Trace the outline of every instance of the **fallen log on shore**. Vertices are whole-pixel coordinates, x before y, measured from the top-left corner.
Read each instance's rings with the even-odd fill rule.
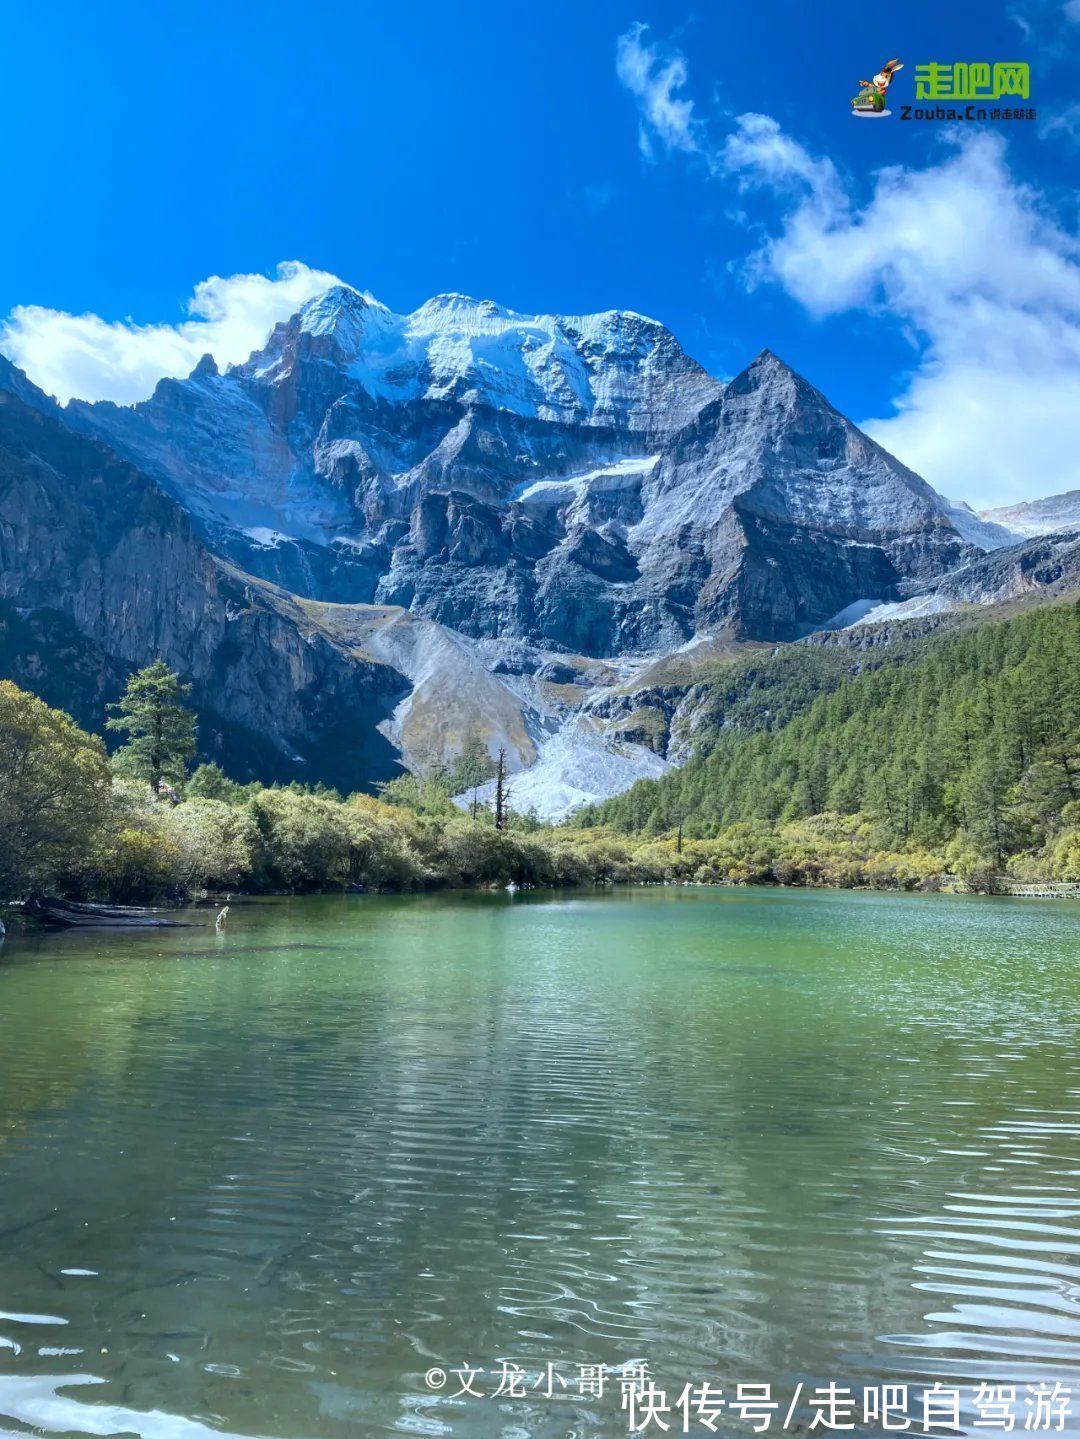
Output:
[[[26,902],[22,909],[24,913],[43,922],[68,927],[133,928],[191,927],[188,922],[161,917],[160,912],[147,908],[41,898],[36,898]]]

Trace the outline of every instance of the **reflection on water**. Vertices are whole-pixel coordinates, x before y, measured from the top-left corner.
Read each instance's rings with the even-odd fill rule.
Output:
[[[617,896],[310,900],[237,905],[225,943],[209,929],[9,941],[0,961],[0,1430],[202,1439],[211,1432],[279,1438],[407,1432],[487,1438],[625,1433],[616,1397],[458,1400],[425,1386],[425,1371],[517,1363],[538,1381],[551,1361],[567,1372],[643,1359],[674,1398],[687,1380],[840,1383],[1072,1383],[1080,1397],[1080,985],[1080,909],[1066,904],[856,895],[643,890]]]

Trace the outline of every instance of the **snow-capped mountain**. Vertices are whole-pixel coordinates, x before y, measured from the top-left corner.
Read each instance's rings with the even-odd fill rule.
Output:
[[[246,362],[221,374],[207,357],[186,380],[163,380],[150,400],[135,406],[71,404],[69,422],[104,439],[151,474],[188,510],[210,546],[248,570],[311,598],[400,605],[471,636],[509,636],[594,656],[669,648],[718,625],[757,638],[795,638],[857,600],[898,600],[905,587],[1009,538],[1005,531],[948,502],[839,415],[814,388],[767,351],[726,388],[686,355],[663,325],[627,311],[577,317],[524,315],[459,295],[440,295],[405,317],[341,285],[307,303]]]
[[[565,471],[572,463],[622,457],[628,446],[643,446],[690,419],[722,387],[684,354],[665,327],[624,311],[581,317],[524,316],[458,295],[438,296],[405,317],[344,286],[314,298],[272,332],[264,348],[222,376],[208,355],[186,381],[162,380],[151,400],[133,407],[72,404],[72,420],[100,432],[147,463],[203,520],[320,543],[350,542],[365,530],[364,504],[386,507],[379,481],[413,494],[426,481],[445,481],[484,498],[502,497],[523,479]]]
[[[580,317],[524,315],[456,293],[436,296],[410,315],[398,316],[374,299],[346,287],[336,287],[307,303],[292,319],[276,328],[265,347],[234,373],[275,383],[288,377],[300,359],[312,355],[346,369],[350,379],[370,397],[398,406],[424,400],[483,405],[531,419],[648,432],[678,427],[719,391],[717,383],[685,355],[670,332],[656,322],[631,312],[612,311]]]
[[[245,362],[222,373],[207,356],[186,380],[162,380],[151,399],[131,407],[74,402],[62,409],[0,360],[0,490],[49,529],[49,554],[0,512],[0,606],[19,606],[0,664],[59,693],[81,665],[86,714],[96,713],[127,667],[162,654],[194,678],[204,713],[219,715],[217,749],[259,772],[349,783],[455,755],[470,737],[509,754],[521,801],[549,818],[662,770],[672,758],[656,718],[678,711],[691,656],[728,653],[744,641],[784,641],[863,620],[1069,586],[1076,569],[1072,547],[1017,546],[1015,530],[943,497],[849,422],[813,386],[767,350],[726,385],[708,376],[661,324],[624,311],[581,317],[527,316],[458,295],[439,296],[404,317],[354,290],[338,286],[306,304]],[[1043,503],[1065,521],[1071,496]]]
[[[1074,490],[1059,495],[980,512],[983,519],[1005,527],[1019,537],[1030,538],[1062,531],[1080,531],[1080,490]]]
[[[984,551],[994,550],[1016,544],[1022,535],[1003,522],[995,521],[988,512],[979,513],[964,501],[949,501],[949,517],[959,534],[971,544]]]

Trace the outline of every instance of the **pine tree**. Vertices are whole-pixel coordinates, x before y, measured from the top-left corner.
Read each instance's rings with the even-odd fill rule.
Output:
[[[121,773],[144,779],[156,792],[160,782],[182,783],[186,772],[186,763],[196,752],[195,734],[196,715],[183,704],[192,687],[182,684],[177,674],[159,660],[130,676],[124,694],[118,703],[108,706],[116,714],[107,720],[107,729],[126,733],[129,737],[121,746],[114,759],[115,768]]]
[[[1080,800],[1080,605],[1052,605],[1020,616],[927,638],[891,639],[881,646],[883,660],[869,663],[821,648],[789,651],[722,672],[705,688],[704,705],[717,718],[716,728],[701,733],[695,758],[660,780],[641,781],[630,790],[585,812],[581,820],[651,837],[669,834],[682,819],[686,834],[714,835],[741,821],[796,822],[828,811],[868,817],[890,846],[937,845],[963,834],[988,868],[1001,869],[1018,853],[1054,842]]]
[[[449,774],[451,792],[456,794],[477,788],[488,780],[492,774],[492,766],[490,756],[484,743],[475,735],[471,735],[466,741],[460,752],[455,758]]]

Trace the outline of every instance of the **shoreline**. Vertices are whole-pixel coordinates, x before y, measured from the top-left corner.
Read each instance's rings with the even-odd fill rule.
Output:
[[[987,890],[966,888],[960,885],[933,887],[829,883],[784,883],[777,881],[616,880],[577,884],[523,886],[508,896],[502,884],[374,890],[332,888],[302,891],[277,890],[207,894],[146,907],[154,915],[171,916],[195,910],[213,911],[224,902],[242,907],[275,900],[374,899],[494,898],[502,894],[508,902],[535,897],[610,895],[641,890],[705,891],[736,890],[744,892],[853,894],[980,899],[1030,899],[1080,903],[1080,884],[1018,886]],[[164,925],[112,925],[107,922],[66,924],[20,913],[19,908],[0,908],[8,917],[7,937],[58,935],[76,933],[159,933],[164,928],[213,928],[209,919],[206,924],[170,920]]]

